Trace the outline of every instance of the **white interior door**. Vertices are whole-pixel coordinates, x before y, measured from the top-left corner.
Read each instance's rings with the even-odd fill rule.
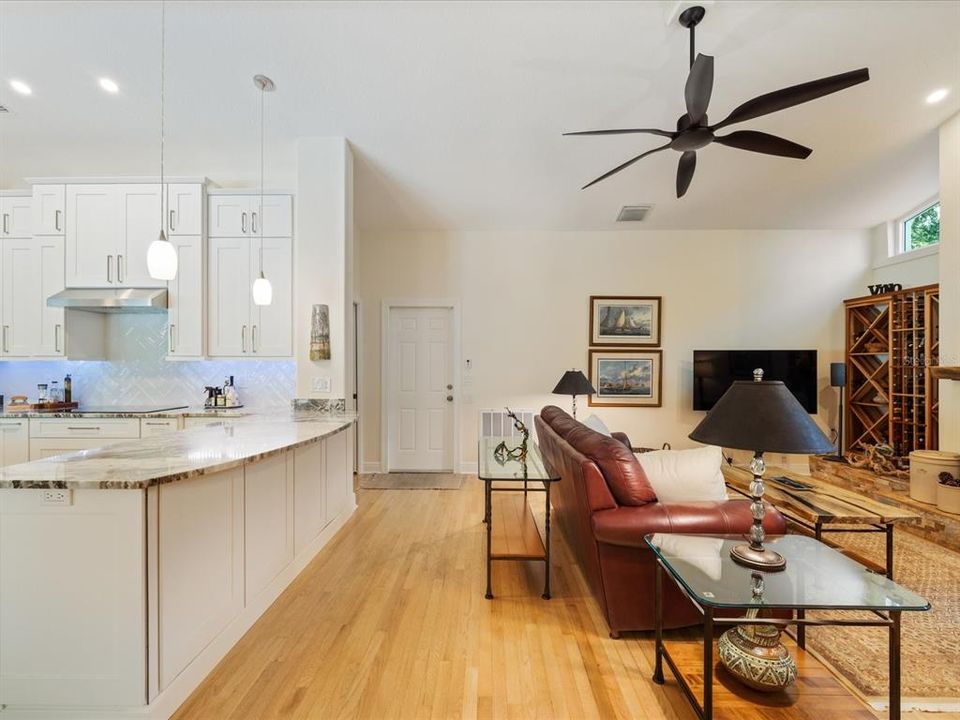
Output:
[[[387,369],[388,387],[388,465],[390,471],[413,471],[440,472],[453,470],[453,335],[452,310],[448,308],[414,307],[394,307],[389,309]]]

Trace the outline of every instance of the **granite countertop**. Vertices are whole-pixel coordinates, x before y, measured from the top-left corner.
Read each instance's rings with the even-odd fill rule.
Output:
[[[77,451],[0,469],[0,489],[59,488],[82,489],[140,489],[231,469],[294,448],[314,443],[348,428],[358,417],[352,413],[324,413],[287,410],[268,414],[249,414],[228,425],[220,424],[107,445],[98,449]]]
[[[207,409],[202,406],[189,406],[182,408],[153,412],[96,411],[92,412],[84,411],[82,408],[70,411],[54,412],[32,411],[0,411],[0,419],[17,419],[21,418],[36,419],[58,418],[65,419],[81,417],[86,418],[134,418],[157,417],[244,417],[254,414],[263,413],[282,412],[278,409],[262,411],[246,407],[231,408],[225,407]]]

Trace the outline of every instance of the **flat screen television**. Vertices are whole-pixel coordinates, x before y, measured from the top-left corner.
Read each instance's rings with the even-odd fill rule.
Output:
[[[808,413],[815,414],[818,408],[817,397],[817,350],[695,350],[693,366],[693,398],[694,410],[709,411],[735,380],[752,380],[754,368],[763,368],[765,380],[782,380]]]

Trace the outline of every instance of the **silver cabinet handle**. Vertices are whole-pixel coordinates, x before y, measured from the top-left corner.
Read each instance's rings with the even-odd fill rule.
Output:
[[[55,328],[55,352],[59,353],[61,350],[60,343],[60,339],[61,325],[56,323]]]
[[[61,210],[57,209],[55,212],[55,228],[58,232],[62,230],[61,223]]]
[[[251,344],[252,352],[257,353],[257,326],[255,323],[252,327],[251,338]]]
[[[175,216],[175,212],[172,208],[169,211],[169,228],[172,233],[175,229],[174,224]]]
[[[5,433],[8,428],[20,427],[23,424],[20,422],[9,422],[4,424],[0,427]]]
[[[174,338],[175,324],[169,324],[169,350],[171,353],[174,352],[175,346]]]
[[[122,270],[122,255],[117,255],[117,279],[118,283],[123,283]]]
[[[8,226],[9,214],[7,213],[3,213],[2,228],[4,234],[9,234],[9,230]]]
[[[107,283],[113,283],[112,274],[113,255],[107,255]]]
[[[242,352],[246,354],[246,334],[247,326],[242,324],[241,334]]]
[[[171,423],[165,422],[156,422],[144,421],[144,424],[148,426],[156,426],[169,427]]]
[[[257,232],[257,221],[258,215],[256,212],[252,212],[252,218],[251,229],[254,234],[258,233]]]
[[[241,229],[243,233],[247,233],[247,213],[242,211],[241,218]]]
[[[8,343],[8,333],[9,325],[3,325],[2,330],[2,348],[4,352],[9,352]]]
[[[68,426],[67,429],[73,431],[91,430],[95,431],[99,431],[102,429],[98,426],[88,426],[79,427],[73,426]]]

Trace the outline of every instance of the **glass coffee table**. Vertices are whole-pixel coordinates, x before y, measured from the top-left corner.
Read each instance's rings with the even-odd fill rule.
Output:
[[[645,538],[657,558],[656,591],[656,656],[654,682],[664,684],[663,661],[669,666],[681,689],[701,719],[711,720],[714,710],[714,628],[749,624],[772,625],[782,629],[795,625],[797,645],[804,650],[806,627],[836,625],[888,628],[890,720],[900,719],[900,629],[902,611],[926,611],[931,607],[927,600],[811,537],[795,535],[768,538],[764,544],[782,554],[787,562],[786,569],[779,572],[757,572],[734,562],[730,557],[730,548],[745,541],[743,536],[707,536],[658,533]],[[663,639],[663,577],[665,573],[703,615],[702,700],[696,696],[690,681],[678,666]],[[792,611],[792,618],[758,617],[716,617],[717,611],[740,613],[758,609]],[[869,614],[863,618],[806,618],[806,612],[811,610],[862,611]]]

